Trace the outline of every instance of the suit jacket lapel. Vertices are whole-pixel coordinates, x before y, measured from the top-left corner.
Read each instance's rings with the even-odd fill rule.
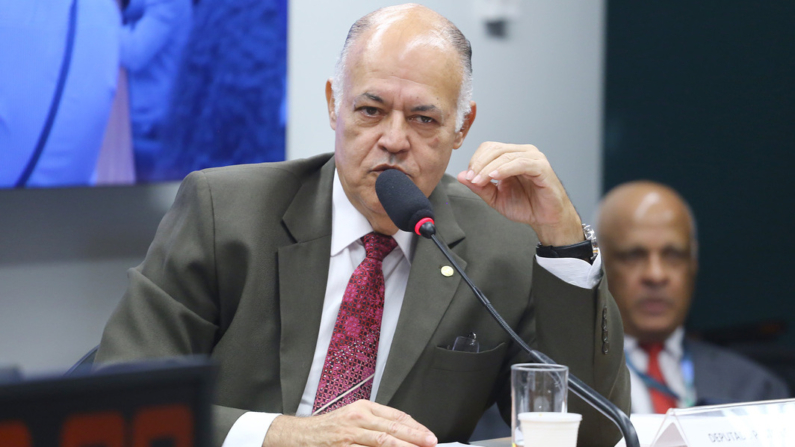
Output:
[[[387,405],[426,347],[450,303],[461,279],[457,273],[450,277],[443,276],[440,272],[441,267],[450,264],[431,240],[419,237],[415,249],[410,274],[396,330],[377,396],[376,402]],[[458,226],[448,201],[447,195],[441,186],[436,188],[429,198],[434,208],[436,219],[437,235],[452,248],[465,237],[463,230]],[[466,262],[453,252],[453,257],[462,269],[466,269]]]
[[[304,183],[283,217],[283,223],[295,240],[295,244],[279,248],[278,254],[281,331],[280,346],[280,370],[283,410],[287,414],[294,414],[300,402],[312,363],[318,335],[328,274],[331,243],[331,196],[335,165],[333,156],[318,172]]]

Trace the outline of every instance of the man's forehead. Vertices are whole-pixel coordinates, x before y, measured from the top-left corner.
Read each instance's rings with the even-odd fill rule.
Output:
[[[431,67],[442,68],[448,71],[461,71],[460,57],[451,43],[434,31],[416,34],[408,33],[392,32],[369,36],[365,33],[355,44],[353,55],[359,64],[411,68],[416,70],[426,66]]]
[[[618,249],[623,250],[640,248],[649,250],[662,249],[669,247],[681,249],[686,249],[689,245],[689,233],[686,229],[680,228],[675,225],[669,225],[658,223],[646,223],[627,226],[613,242]]]
[[[450,23],[442,16],[429,8],[418,5],[414,7],[405,4],[404,7],[392,8],[384,8],[370,20],[368,29],[362,35],[364,42],[373,45],[380,45],[389,44],[397,41],[401,41],[409,45],[429,45],[444,48],[451,46],[449,41],[445,38],[444,30]]]
[[[463,70],[459,54],[448,39],[435,27],[413,24],[402,20],[374,27],[366,31],[352,43],[346,61],[346,77],[359,79],[374,76],[392,76],[409,81],[427,85],[433,88],[447,88],[454,87],[456,91],[460,86]]]
[[[355,99],[368,99],[377,101],[388,102],[395,100],[398,96],[404,101],[442,107],[456,104],[460,90],[461,78],[457,70],[453,71],[432,54],[424,55],[414,54],[402,59],[383,53],[376,55],[362,55],[362,57],[352,57],[348,65],[344,81],[346,85],[345,90]]]
[[[615,228],[619,234],[637,227],[673,227],[689,233],[691,221],[690,213],[682,199],[674,192],[668,188],[658,184],[643,182],[624,184],[616,188],[608,194],[601,209],[602,224],[607,229]]]

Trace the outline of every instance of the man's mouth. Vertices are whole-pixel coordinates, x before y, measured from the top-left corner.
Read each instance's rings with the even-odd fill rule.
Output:
[[[650,297],[642,299],[638,302],[638,306],[642,311],[644,313],[648,315],[658,315],[668,313],[673,306],[673,302],[669,298],[655,297]]]
[[[411,175],[407,173],[401,168],[399,166],[383,163],[385,164],[380,164],[375,167],[371,170],[371,172],[375,172],[379,174],[384,171],[391,169],[394,169],[404,173],[405,174],[410,177],[411,177]]]

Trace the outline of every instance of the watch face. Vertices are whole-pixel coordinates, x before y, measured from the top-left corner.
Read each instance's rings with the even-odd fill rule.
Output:
[[[585,239],[590,241],[594,250],[594,257],[598,253],[597,248],[598,248],[598,244],[595,232],[590,225],[586,224],[582,224]]]

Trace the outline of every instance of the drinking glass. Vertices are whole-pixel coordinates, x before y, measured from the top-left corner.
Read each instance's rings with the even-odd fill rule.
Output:
[[[519,414],[531,412],[562,413],[567,413],[568,375],[568,367],[563,365],[549,364],[530,364],[526,363],[512,365],[511,370],[512,406],[512,441],[514,447],[524,446],[524,437],[522,431],[522,425],[519,419]]]

